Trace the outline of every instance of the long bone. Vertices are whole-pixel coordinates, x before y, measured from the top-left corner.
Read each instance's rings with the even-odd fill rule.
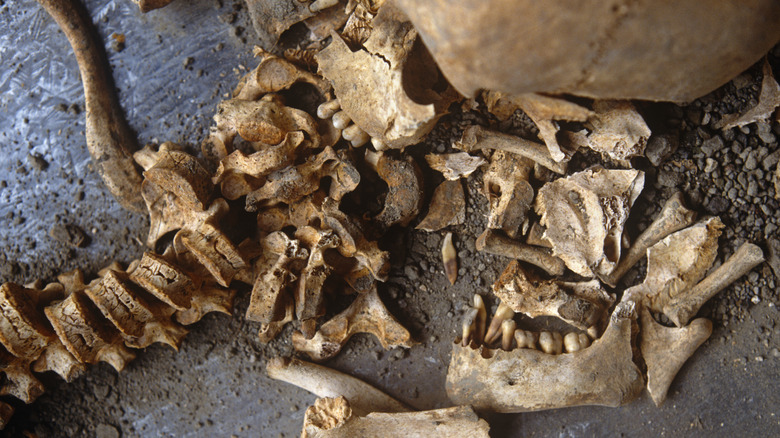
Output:
[[[87,146],[98,172],[111,193],[123,207],[138,212],[146,212],[141,193],[141,176],[133,161],[132,152],[137,148],[136,139],[125,120],[114,89],[102,43],[98,41],[88,14],[76,0],[37,0],[57,23],[67,38],[73,50],[77,61],[85,95],[86,119],[86,136]]]
[[[640,235],[620,261],[612,273],[602,280],[607,284],[614,288],[619,281],[640,259],[646,255],[647,249],[654,245],[667,236],[692,224],[696,218],[696,212],[685,207],[682,192],[677,192],[667,200],[658,216]]]
[[[565,267],[564,262],[560,259],[550,254],[550,251],[540,248],[524,244],[509,238],[491,229],[487,229],[477,238],[476,245],[477,250],[489,253],[523,261],[532,264],[541,268],[549,274],[555,276],[563,274]]]
[[[513,153],[528,158],[550,170],[561,175],[566,173],[567,166],[567,162],[556,162],[551,156],[547,148],[542,144],[511,135],[489,130],[480,126],[475,125],[465,129],[460,140],[456,142],[453,146],[464,151],[469,152],[482,149],[493,149]]]
[[[451,401],[456,404],[471,404],[476,410],[509,413],[587,405],[619,406],[637,398],[644,387],[643,375],[633,361],[632,344],[632,325],[635,318],[633,301],[618,304],[603,335],[589,347],[573,353],[554,355],[531,349],[519,348],[511,351],[495,350],[485,347],[473,348],[469,346],[454,345],[446,382],[446,390]]]

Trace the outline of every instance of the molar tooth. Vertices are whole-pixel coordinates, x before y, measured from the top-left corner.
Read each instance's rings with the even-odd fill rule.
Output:
[[[475,322],[474,336],[476,340],[481,341],[484,339],[486,326],[487,314],[483,299],[481,295],[475,293],[474,298],[474,303],[473,307],[477,310],[477,316]]]
[[[513,336],[515,332],[516,328],[516,324],[514,320],[510,319],[504,321],[501,325],[502,339],[502,349],[506,351],[511,351],[513,344]]]
[[[599,331],[598,327],[596,325],[589,327],[587,330],[587,335],[591,340],[595,340],[597,339],[599,335]]]
[[[567,353],[572,353],[578,351],[582,348],[579,341],[579,334],[572,332],[565,334],[563,340],[564,348]]]
[[[590,337],[586,334],[581,332],[578,336],[579,343],[580,345],[580,349],[584,349],[590,346],[591,345],[591,341]]]
[[[499,305],[495,313],[485,336],[484,342],[489,345],[496,341],[500,337],[499,331],[504,321],[508,320],[514,317],[515,313],[510,307],[502,302]]]
[[[343,111],[339,111],[332,115],[332,122],[334,127],[338,129],[342,129],[346,128],[351,121],[351,119],[347,113]]]
[[[461,346],[468,346],[472,338],[472,336],[475,330],[475,323],[478,316],[478,309],[474,308],[470,308],[466,313],[462,325],[462,337]]]
[[[552,332],[553,342],[553,354],[554,354],[558,355],[563,353],[563,339],[562,335],[558,332]]]
[[[340,110],[340,102],[336,99],[335,99],[322,103],[317,109],[317,114],[318,118],[323,119],[327,119],[332,117],[336,112]]]
[[[528,346],[529,342],[529,338],[524,330],[519,330],[519,329],[515,331],[514,335],[517,346],[517,348],[531,348],[529,347]]]

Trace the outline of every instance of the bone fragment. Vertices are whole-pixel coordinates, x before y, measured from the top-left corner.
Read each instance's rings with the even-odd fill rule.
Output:
[[[636,156],[642,156],[651,132],[641,115],[637,112],[632,102],[621,100],[596,100],[593,104],[594,115],[588,120],[592,132],[587,136],[588,147],[630,167],[629,159]]]
[[[388,184],[388,193],[386,194],[383,210],[373,219],[385,228],[398,224],[405,227],[418,215],[423,201],[423,178],[420,168],[411,156],[407,156],[403,159],[395,159],[383,154],[379,159],[377,165],[377,174]]]
[[[266,48],[274,47],[282,34],[293,25],[312,17],[324,7],[328,7],[329,1],[309,2],[302,2],[298,0],[281,0],[277,1],[257,0],[245,0],[246,7],[257,35],[259,45]],[[312,9],[313,4],[317,5]]]
[[[488,438],[489,424],[478,417],[470,407],[464,406],[417,412],[391,413],[371,413],[363,417],[353,413],[346,397],[322,398],[316,400],[314,405],[308,408],[305,414],[301,438],[328,438],[332,437],[349,438],[369,437],[382,438],[408,437],[413,438],[448,438],[453,436],[468,438]]]
[[[534,222],[530,227],[526,241],[527,245],[537,246],[551,249],[552,247],[551,242],[543,237],[545,230],[538,222]]]
[[[663,311],[675,325],[682,328],[696,314],[702,305],[720,291],[764,261],[763,252],[760,247],[750,243],[743,243],[730,258],[695,286],[675,296],[663,307]]]
[[[667,200],[658,216],[640,235],[622,258],[611,274],[604,278],[604,282],[612,287],[616,286],[619,281],[640,259],[646,255],[648,249],[669,235],[692,224],[696,218],[696,212],[685,207],[682,192],[677,192]]]
[[[740,127],[763,120],[768,120],[780,105],[780,85],[775,79],[769,62],[765,59],[763,65],[762,72],[763,76],[760,93],[758,97],[758,104],[743,114],[736,114],[724,116],[714,127],[721,129],[729,129],[735,127]]]
[[[569,269],[582,276],[589,277],[596,275],[603,277],[611,274],[620,258],[623,228],[631,207],[641,191],[644,183],[644,173],[636,170],[609,170],[597,167],[573,174],[546,184],[539,191],[536,201],[536,211],[541,216],[541,224],[546,227],[544,237],[553,244],[553,254],[561,258]]]
[[[501,335],[501,330],[503,326],[503,322],[512,319],[516,312],[509,306],[502,301],[499,305],[491,321],[484,339],[485,345],[490,345],[497,341]]]
[[[542,144],[514,136],[489,130],[477,125],[465,129],[461,139],[453,145],[456,148],[469,152],[484,149],[488,149],[501,150],[522,156],[531,160],[558,174],[566,174],[567,162],[558,162],[553,159],[546,147]]]
[[[138,212],[145,212],[144,204],[141,194],[141,176],[133,161],[132,154],[137,148],[136,139],[126,122],[115,92],[105,56],[102,42],[96,41],[93,27],[87,11],[75,0],[37,0],[56,22],[69,41],[76,57],[84,89],[86,113],[86,142],[95,166],[109,191],[125,208]]]
[[[502,235],[495,231],[487,228],[478,238],[476,242],[476,246],[477,250],[489,253],[523,261],[537,266],[545,271],[549,274],[555,276],[562,275],[565,268],[564,262],[560,259],[551,255],[549,251],[540,248],[527,245]]]
[[[487,228],[501,230],[512,239],[516,238],[522,224],[528,220],[528,213],[534,200],[534,191],[529,181],[533,165],[529,159],[502,151],[497,151],[492,154],[489,166],[483,176],[483,193],[488,200],[489,210]]]
[[[487,163],[485,159],[481,157],[474,157],[465,152],[442,154],[429,154],[424,157],[431,168],[440,172],[446,180],[453,181],[467,177],[483,165]]]
[[[153,10],[161,8],[167,5],[174,0],[133,0],[139,7],[141,11],[145,13]]]
[[[270,360],[267,366],[267,372],[270,378],[289,383],[308,391],[319,397],[336,397],[343,396],[350,402],[356,415],[366,415],[373,412],[408,412],[412,410],[407,406],[372,386],[354,377],[324,366],[292,358],[275,358]]]
[[[426,217],[414,228],[429,231],[437,231],[450,225],[457,225],[462,224],[465,220],[465,196],[461,181],[444,181],[435,189]]]
[[[311,339],[307,339],[299,332],[295,332],[292,339],[294,348],[298,351],[306,354],[315,361],[321,361],[335,356],[352,335],[359,333],[370,333],[374,335],[385,349],[400,347],[410,348],[412,343],[410,334],[387,310],[377,294],[376,288],[372,287],[370,291],[360,294],[348,308],[324,324],[320,328]]]
[[[454,285],[457,279],[458,269],[457,255],[452,240],[452,233],[448,232],[443,239],[442,250],[441,249],[445,273],[450,284]]]
[[[769,238],[766,242],[768,253],[768,259],[767,261],[773,272],[777,281],[780,282],[780,239],[776,238]]]
[[[446,390],[451,401],[456,404],[471,404],[476,410],[509,413],[588,405],[619,406],[627,403],[639,396],[644,386],[642,374],[632,360],[631,327],[635,317],[633,303],[621,303],[617,307],[603,336],[587,348],[570,354],[553,355],[532,349],[520,348],[511,351],[493,350],[486,347],[474,348],[454,345],[446,382]]]
[[[708,338],[712,332],[712,322],[704,318],[694,319],[689,325],[680,328],[663,326],[655,321],[647,309],[643,308],[640,317],[640,349],[647,368],[647,385],[648,391],[656,406],[660,406],[666,398],[668,389],[681,367]]]

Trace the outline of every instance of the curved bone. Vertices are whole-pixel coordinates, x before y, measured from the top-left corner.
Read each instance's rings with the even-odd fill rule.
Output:
[[[478,411],[489,411],[507,413],[531,411],[588,405],[618,406],[628,403],[638,397],[644,386],[642,374],[632,359],[632,340],[633,303],[620,303],[614,312],[604,334],[589,347],[570,354],[553,355],[530,349],[516,349],[512,351],[494,350],[482,347],[476,349],[454,345],[446,382],[446,390],[451,401],[456,404],[470,404]]]
[[[687,326],[680,328],[663,326],[655,321],[648,310],[643,307],[640,317],[640,349],[647,368],[647,385],[648,391],[656,406],[660,406],[666,398],[668,389],[676,375],[683,365],[704,342],[708,339],[712,332],[712,322],[704,318],[695,319]]]
[[[454,143],[453,147],[469,152],[484,149],[489,149],[500,150],[522,156],[531,160],[558,174],[565,174],[567,167],[567,161],[557,162],[553,159],[545,145],[515,136],[494,131],[476,125],[467,127],[464,131],[460,140]]]
[[[461,181],[443,181],[435,190],[431,200],[427,215],[415,228],[427,231],[437,231],[450,225],[455,225],[462,224],[465,220],[465,196]]]
[[[429,154],[424,157],[431,168],[440,172],[447,181],[455,181],[469,176],[480,167],[488,162],[483,158],[472,156],[465,152],[442,154]]]
[[[478,238],[476,242],[476,246],[477,250],[489,253],[519,260],[532,264],[541,268],[549,274],[554,276],[558,276],[563,274],[565,267],[564,262],[560,259],[550,254],[550,251],[545,249],[527,245],[502,235],[490,229],[486,229]]]
[[[531,317],[546,316],[553,316],[561,319],[583,330],[599,323],[607,310],[614,302],[615,298],[602,289],[598,281],[594,280],[587,282],[573,283],[549,280],[544,281],[525,271],[517,261],[512,261],[493,285],[493,292],[501,301],[515,312],[521,312]]]
[[[349,375],[324,366],[292,358],[275,358],[270,360],[267,366],[267,374],[273,379],[284,381],[308,391],[319,397],[336,397],[343,396],[350,402],[356,415],[364,415],[374,412],[407,412],[412,410],[407,406],[363,381]]]
[[[644,173],[636,170],[609,170],[601,168],[595,168],[576,173],[546,184],[539,191],[536,202],[536,212],[542,216],[541,224],[547,227],[543,236],[553,244],[553,254],[561,258],[569,269],[582,276],[588,277],[609,275],[616,265],[620,257],[623,228],[631,207],[641,191],[644,183]]]
[[[423,201],[423,178],[420,168],[411,156],[407,156],[403,159],[395,159],[383,154],[379,159],[377,165],[377,173],[388,184],[388,192],[386,196],[383,209],[374,219],[386,229],[395,224],[406,226],[418,215]]]
[[[376,288],[372,287],[370,291],[360,294],[348,308],[321,326],[313,338],[307,340],[299,331],[293,334],[293,346],[297,351],[305,353],[312,359],[316,361],[321,361],[335,356],[352,335],[359,333],[369,333],[374,335],[385,349],[400,347],[410,348],[412,344],[411,337],[408,331],[389,313],[377,294]]]
[[[497,151],[492,154],[489,167],[483,176],[483,193],[488,200],[489,210],[487,228],[503,230],[506,235],[513,239],[517,236],[520,227],[527,219],[527,215],[534,198],[534,191],[528,180],[533,167],[531,160],[503,151]]]
[[[636,110],[633,104],[629,101],[605,100],[596,100],[593,104],[594,115],[588,119],[588,124],[591,132],[587,137],[588,148],[606,155],[612,159],[620,162],[627,167],[631,167],[628,160],[632,157],[643,155],[647,141],[652,133],[642,117]]]
[[[334,437],[353,438],[364,437],[387,438],[403,437],[426,438],[447,438],[456,436],[466,438],[489,438],[489,425],[475,414],[471,407],[463,406],[416,412],[392,413],[370,413],[363,417],[354,414],[346,397],[320,398],[305,413],[303,428],[301,438],[325,438]]]
[[[89,15],[77,1],[73,0],[37,0],[57,23],[67,38],[75,54],[84,89],[86,113],[86,136],[87,146],[97,169],[107,188],[123,207],[138,212],[145,212],[144,204],[141,194],[141,176],[132,158],[132,152],[137,148],[136,139],[126,122],[115,92],[106,57],[102,49],[103,44],[97,40]]]

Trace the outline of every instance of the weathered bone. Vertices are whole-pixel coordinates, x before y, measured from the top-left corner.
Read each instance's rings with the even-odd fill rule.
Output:
[[[540,223],[546,227],[544,237],[553,244],[553,254],[561,258],[569,269],[582,276],[590,277],[595,274],[601,277],[609,275],[615,267],[620,258],[623,227],[628,217],[630,208],[643,188],[644,180],[644,173],[636,170],[609,170],[601,168],[595,168],[573,174],[546,184],[539,191],[536,201],[536,212],[542,216]]]
[[[299,332],[295,332],[292,339],[294,348],[298,351],[306,354],[315,361],[321,361],[335,356],[352,335],[359,333],[370,333],[374,335],[385,349],[400,347],[410,348],[412,344],[410,333],[386,310],[378,295],[375,286],[370,291],[360,294],[348,308],[321,326],[313,338],[307,339]]]
[[[339,2],[325,1],[321,0],[313,2],[302,2],[298,0],[282,0],[278,1],[258,0],[246,0],[245,3],[259,42],[262,47],[274,47],[282,34],[293,25],[314,16],[323,9],[335,6]]]
[[[395,159],[383,154],[379,159],[377,165],[377,174],[388,184],[388,193],[386,194],[383,210],[373,219],[386,229],[395,224],[406,226],[418,215],[423,201],[423,178],[420,168],[411,156],[407,156],[403,159]]]
[[[687,326],[680,328],[663,326],[655,321],[647,309],[643,308],[640,317],[640,349],[647,368],[647,385],[648,391],[656,406],[660,406],[666,398],[668,389],[681,367],[708,338],[712,332],[712,322],[704,318],[695,319]]]
[[[372,386],[356,378],[327,367],[293,358],[275,358],[270,360],[267,366],[268,376],[274,379],[286,382],[306,390],[314,394],[318,397],[337,397],[342,396],[349,400],[356,415],[364,415],[374,412],[407,412],[412,410],[407,406]]]
[[[477,250],[523,261],[539,267],[551,275],[558,276],[563,274],[565,267],[564,262],[560,259],[550,254],[550,251],[525,244],[502,235],[490,229],[486,229],[478,238],[476,242],[476,246]]]
[[[487,163],[485,159],[481,157],[474,157],[465,152],[460,153],[440,154],[429,154],[424,157],[431,168],[440,172],[446,180],[453,181],[467,177],[483,165]]]
[[[322,398],[316,400],[314,405],[308,408],[305,414],[301,438],[358,437],[391,438],[400,437],[448,438],[455,436],[467,438],[488,438],[489,424],[478,417],[470,407],[464,406],[417,412],[391,413],[370,413],[362,418],[354,414],[346,397]]]
[[[495,151],[492,156],[489,167],[483,176],[483,193],[488,200],[489,210],[487,225],[489,229],[501,229],[512,239],[516,238],[519,228],[527,219],[527,214],[531,207],[534,197],[534,191],[529,182],[530,173],[533,168],[532,160],[502,151]]]
[[[758,97],[758,104],[743,114],[735,114],[726,116],[717,123],[715,127],[722,129],[729,129],[735,127],[740,127],[745,125],[763,120],[768,120],[780,105],[780,85],[775,79],[769,62],[765,59],[762,71],[763,76],[760,93]]]
[[[566,174],[567,162],[556,162],[550,154],[545,145],[518,137],[489,130],[477,125],[465,129],[461,139],[453,144],[454,147],[468,152],[484,149],[493,149],[508,152],[528,158],[554,172],[560,174]]]
[[[494,284],[492,288],[494,294],[507,306],[515,312],[523,313],[531,317],[546,316],[553,316],[561,319],[583,330],[599,323],[607,310],[615,301],[614,297],[602,289],[597,279],[586,282],[574,283],[551,280],[542,280],[525,271],[517,261],[512,261]]]
[[[161,8],[167,5],[174,0],[133,0],[139,7],[141,11],[145,13],[153,10]]]
[[[295,289],[295,312],[297,319],[301,321],[301,331],[306,339],[314,337],[316,318],[324,314],[324,298],[322,288],[326,279],[334,269],[325,263],[324,250],[338,247],[342,241],[331,231],[319,231],[309,226],[296,229],[295,237],[304,243],[309,250],[309,257],[306,265],[301,273]]]
[[[437,231],[448,226],[462,224],[465,220],[465,196],[461,181],[444,181],[435,189],[426,217],[414,228],[429,231]]]
[[[573,353],[557,355],[552,355],[536,350],[520,348],[511,351],[493,350],[485,347],[475,348],[454,345],[446,382],[447,395],[456,404],[471,404],[476,410],[509,413],[587,405],[619,406],[628,403],[638,397],[644,386],[642,374],[632,360],[631,327],[635,317],[633,303],[620,303],[612,315],[604,334],[589,347]]]
[[[664,305],[663,311],[676,326],[682,327],[696,314],[702,305],[720,291],[764,261],[763,252],[760,247],[750,243],[743,243],[729,259],[711,273],[703,280],[692,288],[683,291]]]
[[[658,216],[640,235],[622,258],[612,273],[602,280],[607,284],[614,288],[620,279],[646,254],[648,249],[669,235],[690,225],[695,221],[696,212],[685,208],[682,192],[677,192],[667,200]]]
[[[551,249],[552,245],[550,241],[544,238],[544,233],[545,229],[538,222],[534,222],[530,227],[526,240],[526,244],[534,246],[538,246]]]
[[[596,100],[593,104],[594,115],[587,121],[592,132],[587,137],[588,147],[624,164],[626,167],[630,167],[629,158],[636,156],[642,156],[651,132],[641,115],[637,112],[633,104],[628,101]]]

